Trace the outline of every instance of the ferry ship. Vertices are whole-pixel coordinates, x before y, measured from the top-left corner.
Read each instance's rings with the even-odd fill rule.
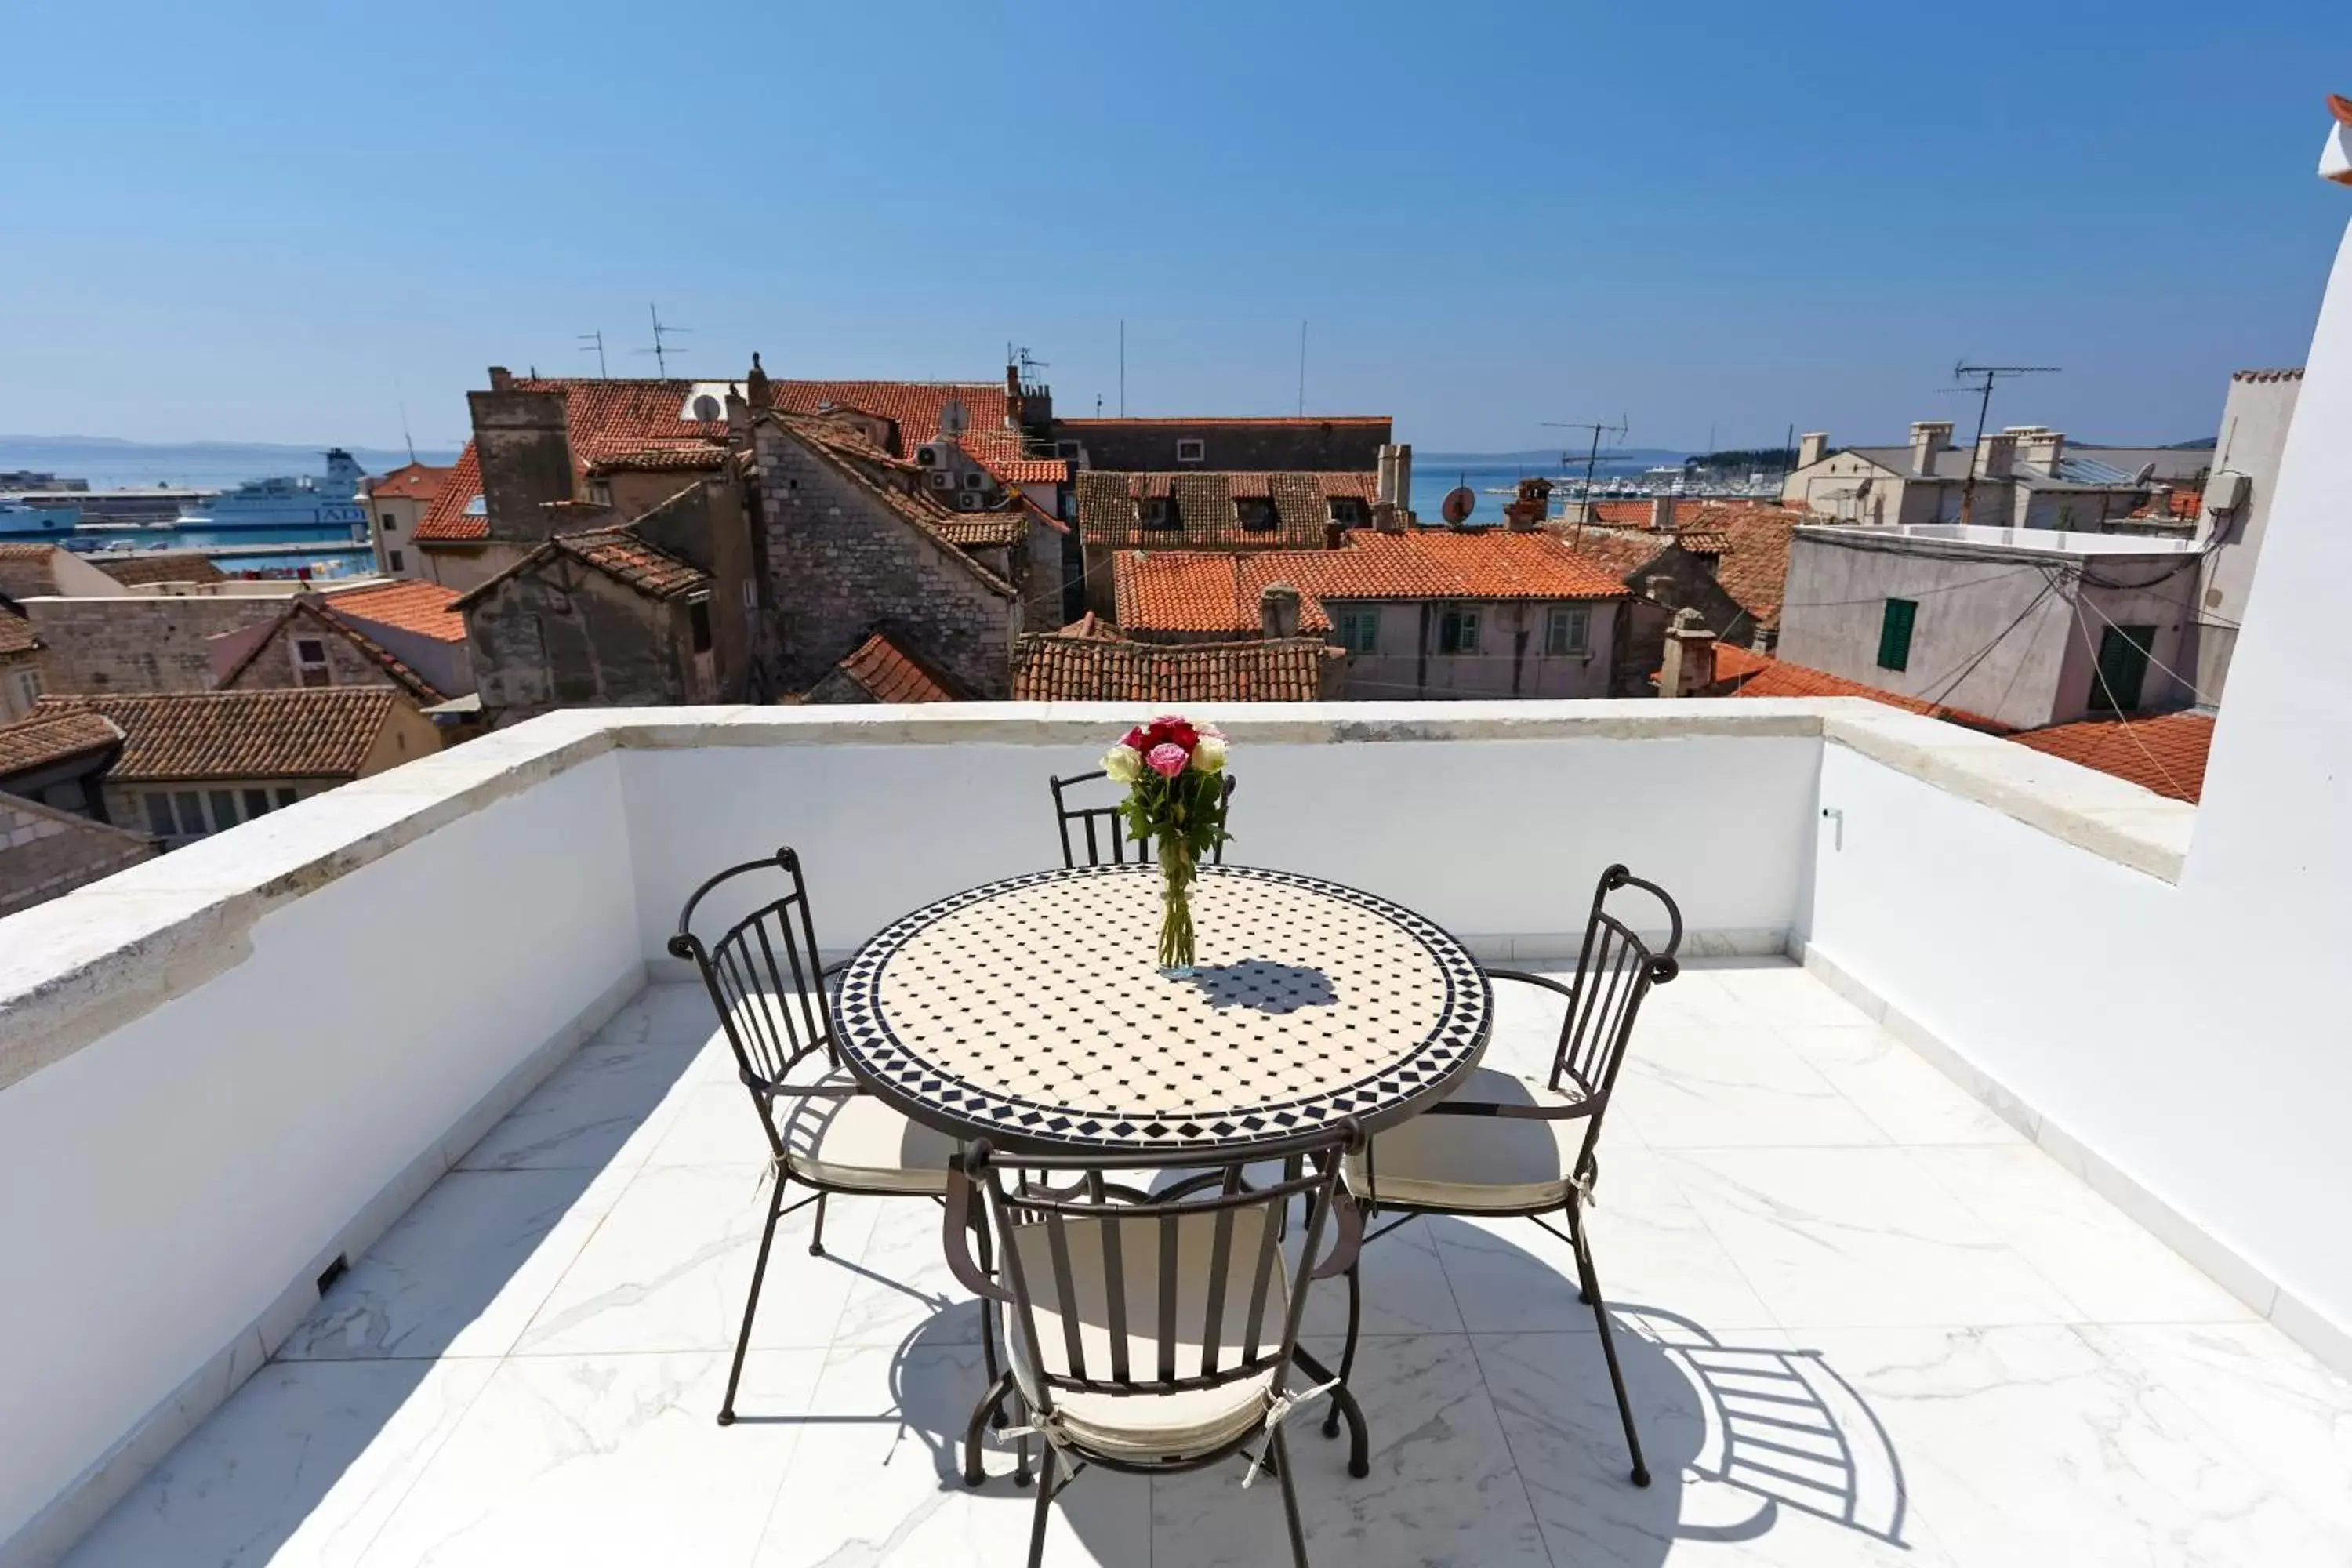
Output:
[[[49,508],[38,507],[13,499],[0,498],[0,542],[14,542],[46,541],[61,542],[70,537],[81,520],[77,507]]]
[[[222,492],[208,500],[182,507],[178,521],[182,527],[215,530],[315,528],[321,533],[341,531],[358,542],[366,540],[367,511],[356,500],[357,487],[365,473],[348,451],[338,447],[324,453],[328,468],[324,477],[276,477],[249,481]]]

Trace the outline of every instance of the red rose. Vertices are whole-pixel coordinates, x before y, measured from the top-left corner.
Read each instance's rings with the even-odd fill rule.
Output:
[[[1197,743],[1199,737],[1196,728],[1179,717],[1169,716],[1154,720],[1145,732],[1150,745],[1169,743],[1177,745],[1188,754]]]
[[[1139,752],[1147,752],[1155,742],[1143,728],[1138,727],[1130,730],[1123,739],[1121,743]]]

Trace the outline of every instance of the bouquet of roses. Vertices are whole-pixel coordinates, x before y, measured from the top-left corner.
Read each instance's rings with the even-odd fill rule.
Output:
[[[1130,839],[1155,844],[1163,873],[1163,912],[1159,952],[1162,969],[1190,970],[1195,946],[1187,895],[1200,858],[1231,838],[1224,826],[1226,741],[1213,726],[1197,726],[1176,715],[1165,715],[1130,731],[1101,761],[1106,773],[1130,792],[1121,807]]]

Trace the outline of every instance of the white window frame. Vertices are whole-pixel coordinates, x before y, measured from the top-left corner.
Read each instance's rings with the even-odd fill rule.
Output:
[[[1180,464],[1201,464],[1205,462],[1205,439],[1201,437],[1181,437],[1176,440],[1176,461]]]
[[[1550,605],[1547,615],[1545,648],[1547,655],[1560,657],[1584,656],[1591,652],[1591,609],[1589,605],[1570,604]]]
[[[334,684],[330,650],[322,635],[314,637],[293,637],[287,639],[294,677],[294,684],[299,688],[331,687]],[[320,649],[320,658],[315,663],[306,660],[301,651],[305,644],[313,644]],[[314,682],[306,678],[314,670],[320,679]]]
[[[41,673],[36,667],[14,671],[14,682],[20,709],[28,713],[44,689]]]

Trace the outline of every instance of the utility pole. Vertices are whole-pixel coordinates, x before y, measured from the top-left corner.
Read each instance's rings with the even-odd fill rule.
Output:
[[[1574,542],[1580,544],[1585,510],[1591,506],[1591,493],[1597,460],[1598,446],[1602,433],[1614,433],[1622,437],[1629,430],[1629,421],[1622,416],[1619,426],[1610,426],[1603,423],[1544,422],[1546,427],[1566,428],[1591,432],[1591,439],[1579,509],[1573,529]]]
[[[1980,366],[1957,363],[1953,376],[1965,384],[1955,390],[1976,391],[1979,395],[1979,416],[1964,488],[1960,521],[1964,527],[1972,521],[1973,492],[1976,485],[1978,463],[1989,412],[1990,399],[1997,380],[2029,374],[2058,374],[2060,367],[2032,365]],[[1968,384],[1981,377],[1981,385]]]
[[[580,353],[593,352],[597,353],[599,362],[599,379],[608,378],[604,343],[601,330],[577,335],[583,344]]]

